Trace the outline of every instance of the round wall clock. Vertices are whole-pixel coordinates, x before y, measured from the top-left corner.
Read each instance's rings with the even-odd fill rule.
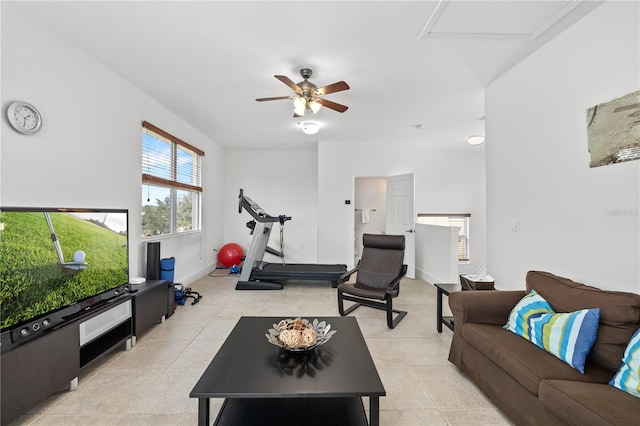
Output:
[[[41,129],[42,123],[42,119],[40,114],[34,106],[26,102],[20,101],[15,101],[10,104],[7,110],[7,118],[12,127],[17,131],[23,134],[29,135],[37,133]]]

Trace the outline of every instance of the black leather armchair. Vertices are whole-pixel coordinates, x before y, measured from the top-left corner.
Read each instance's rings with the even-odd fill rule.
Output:
[[[400,294],[400,282],[406,273],[407,266],[403,264],[405,243],[405,238],[401,235],[385,235],[363,234],[363,253],[357,267],[347,272],[340,277],[337,289],[339,312],[341,316],[347,315],[362,305],[386,311],[388,327],[392,329],[406,316],[407,312],[393,309],[392,300]],[[357,303],[345,309],[344,300]],[[357,272],[355,282],[348,282],[351,276]]]

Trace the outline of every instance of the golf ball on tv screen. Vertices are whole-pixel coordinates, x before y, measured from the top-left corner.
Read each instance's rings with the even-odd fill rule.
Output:
[[[85,257],[85,253],[81,250],[77,250],[79,251],[76,251],[73,258],[74,262],[79,263],[85,262],[84,261]]]

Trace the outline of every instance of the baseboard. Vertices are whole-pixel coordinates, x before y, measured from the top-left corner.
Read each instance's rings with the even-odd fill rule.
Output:
[[[182,284],[183,286],[187,286],[191,284],[199,279],[208,275],[212,271],[216,270],[216,264],[211,263],[185,276],[175,279],[174,283],[175,282]]]
[[[416,268],[416,276],[421,279],[431,284],[438,283],[442,283],[447,282],[435,276],[430,274],[423,270],[418,268]]]

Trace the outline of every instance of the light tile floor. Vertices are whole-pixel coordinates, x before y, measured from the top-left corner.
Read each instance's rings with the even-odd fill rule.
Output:
[[[188,398],[190,391],[241,315],[285,317],[338,316],[336,290],[326,283],[288,282],[282,291],[235,291],[235,276],[207,276],[189,286],[204,296],[198,304],[178,306],[175,314],[163,323],[159,323],[137,339],[137,344],[129,352],[119,348],[82,370],[77,391],[58,393],[17,420],[11,425],[197,425],[197,400]],[[387,329],[384,311],[361,307],[354,312],[387,392],[380,402],[381,425],[507,425],[511,424],[487,398],[447,360],[452,332],[445,328],[440,335],[436,330],[436,288],[420,279],[402,281],[400,296],[393,303],[409,313],[394,330]],[[212,422],[223,401],[211,400]]]

